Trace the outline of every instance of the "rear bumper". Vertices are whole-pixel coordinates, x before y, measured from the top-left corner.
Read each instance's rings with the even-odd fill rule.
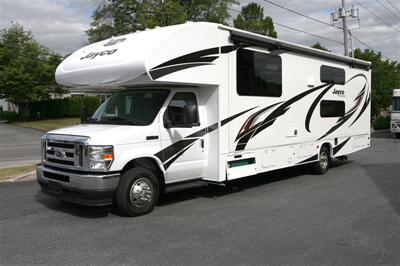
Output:
[[[57,170],[42,165],[37,166],[37,180],[41,188],[43,193],[62,200],[83,205],[96,206],[107,205],[112,204],[115,192],[118,185],[120,174],[118,173],[106,174],[108,173],[100,174],[93,174],[79,173],[67,171]]]

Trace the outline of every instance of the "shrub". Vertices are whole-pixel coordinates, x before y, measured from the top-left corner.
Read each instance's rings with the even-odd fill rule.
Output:
[[[0,110],[0,120],[7,120],[5,121],[13,122],[19,120],[19,117],[17,113],[13,112],[4,111]]]
[[[61,118],[65,117],[65,99],[51,99],[53,100],[49,100],[36,102],[25,103],[25,105],[30,105],[30,113],[28,117],[26,118],[31,119],[42,119],[57,118]]]
[[[381,116],[377,117],[373,123],[373,128],[376,130],[389,129],[390,127],[390,117],[388,116],[386,117]]]

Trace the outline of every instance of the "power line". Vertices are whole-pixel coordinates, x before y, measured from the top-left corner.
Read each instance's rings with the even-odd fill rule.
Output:
[[[377,50],[373,48],[367,44],[363,41],[358,38],[357,36],[353,35],[352,36],[353,38],[365,46],[369,49],[376,53],[378,53],[375,51]],[[382,56],[383,57],[387,59],[393,61],[397,61],[393,59],[384,55],[382,52],[380,52]]]
[[[308,32],[292,27],[289,26],[275,21],[273,23],[279,26],[295,31],[306,34],[322,39],[333,42],[343,45],[343,43],[339,41],[332,39],[319,35]],[[228,7],[229,10],[239,13],[241,13],[241,11],[231,8]]]
[[[385,24],[390,27],[394,29],[395,31],[400,32],[400,30],[395,27],[391,24],[386,21],[380,17],[378,16],[367,8],[366,6],[362,4],[357,0],[354,1],[356,2],[362,7],[369,13],[377,18]]]
[[[385,0],[397,11],[400,15],[400,10],[390,1],[392,0]]]
[[[273,23],[279,26],[283,27],[296,31],[313,36],[319,38],[333,42],[337,43],[341,45],[343,45],[343,43],[339,41],[322,36],[308,32],[298,29],[292,27],[276,22]]]
[[[286,7],[276,4],[269,0],[262,0],[264,1],[272,4],[290,12],[293,13],[297,14],[303,17],[305,17],[314,21],[316,21],[322,24],[332,26],[335,28],[342,30],[342,28],[328,24],[327,23],[311,17],[303,14],[297,11],[292,10]],[[377,51],[373,49],[364,42],[360,40],[360,39],[353,35],[357,41],[358,41],[363,44],[370,49],[375,52]],[[358,3],[365,9],[368,11],[365,7],[366,6],[361,5],[357,0],[354,0]],[[393,61],[397,61],[392,59],[391,59],[385,56],[387,58]],[[392,28],[393,26],[389,24]],[[395,27],[394,29],[395,29],[398,31]],[[375,14],[372,15],[376,16]],[[382,52],[381,54],[383,55]]]
[[[399,16],[389,9],[378,0],[376,0],[379,4],[391,14],[397,18],[400,19],[400,17]]]
[[[301,13],[299,12],[286,7],[273,2],[269,0],[262,0],[264,1],[280,8],[290,12],[298,15],[309,19],[314,21],[337,29],[342,30],[342,28],[331,24],[326,22],[309,16]]]

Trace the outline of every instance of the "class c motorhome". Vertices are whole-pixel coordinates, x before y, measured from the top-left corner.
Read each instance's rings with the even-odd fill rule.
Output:
[[[43,192],[63,200],[88,205],[103,205],[115,203],[126,215],[135,216],[150,212],[167,186],[187,181],[200,180],[216,183],[225,183],[239,178],[277,169],[309,163],[315,173],[326,173],[331,158],[346,155],[370,146],[371,63],[212,23],[198,22],[153,29],[111,38],[82,48],[65,59],[57,68],[56,79],[59,84],[84,90],[112,92],[112,96],[100,106],[90,119],[79,125],[50,131],[42,137],[42,164],[37,167],[37,178]]]
[[[399,138],[400,138],[400,89],[397,89],[393,90],[393,103],[391,113],[391,132],[395,133],[396,137]]]

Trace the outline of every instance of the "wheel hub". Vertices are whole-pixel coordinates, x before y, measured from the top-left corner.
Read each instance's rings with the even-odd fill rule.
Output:
[[[320,155],[320,164],[321,168],[326,169],[328,165],[329,161],[329,158],[327,153],[326,152],[322,152]]]
[[[148,179],[144,178],[138,178],[132,185],[130,191],[130,201],[133,206],[138,207],[143,207],[150,203],[152,201],[153,195],[153,187],[151,183]]]

